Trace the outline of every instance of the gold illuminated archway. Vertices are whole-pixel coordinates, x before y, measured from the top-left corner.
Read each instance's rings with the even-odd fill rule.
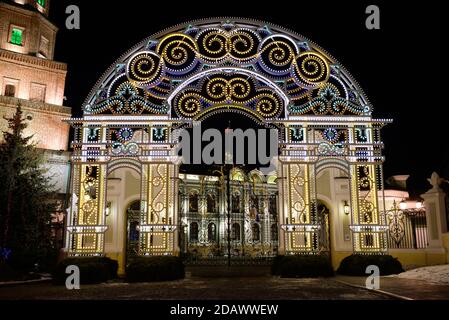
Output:
[[[300,35],[278,26],[259,21],[237,18],[215,18],[194,21],[176,26],[147,38],[122,56],[111,66],[93,89],[83,106],[83,117],[66,120],[74,127],[72,188],[73,198],[67,229],[67,245],[70,255],[102,255],[104,251],[106,174],[113,160],[130,161],[129,166],[141,165],[142,179],[141,192],[140,255],[172,255],[178,253],[177,240],[178,216],[177,210],[179,157],[174,152],[175,141],[173,130],[194,120],[201,120],[211,114],[228,110],[245,113],[262,122],[279,128],[280,152],[277,171],[279,193],[280,253],[293,254],[316,253],[318,240],[317,203],[314,181],[318,164],[325,159],[338,160],[349,168],[351,178],[352,230],[354,252],[373,253],[386,252],[386,226],[379,213],[382,190],[382,145],[380,129],[391,120],[371,118],[372,108],[363,92],[343,66],[329,54],[311,41]]]

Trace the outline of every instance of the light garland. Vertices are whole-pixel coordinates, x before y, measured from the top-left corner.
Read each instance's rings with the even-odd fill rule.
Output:
[[[350,167],[353,245],[356,252],[382,252],[386,250],[384,238],[386,230],[380,223],[377,189],[382,180],[380,166],[384,159],[381,154],[380,130],[391,119],[372,119],[370,106],[359,87],[336,61],[322,50],[300,37],[251,23],[195,24],[185,29],[179,28],[163,34],[124,55],[96,86],[84,109],[84,117],[65,119],[76,128],[73,159],[75,166],[74,186],[79,200],[78,212],[72,211],[75,223],[67,228],[73,244],[71,255],[98,255],[104,250],[104,223],[102,214],[105,200],[106,175],[109,164],[118,159],[123,159],[122,164],[142,170],[142,210],[140,254],[170,255],[174,253],[176,223],[172,223],[174,218],[175,184],[170,178],[175,176],[180,158],[173,153],[172,130],[189,126],[194,119],[200,121],[214,115],[229,111],[248,116],[254,121],[279,130],[281,153],[279,159],[288,178],[282,183],[286,198],[282,214],[286,253],[316,254],[320,227],[316,220],[316,170],[322,168],[323,161],[332,160]],[[149,217],[155,217],[154,225]]]
[[[169,33],[128,55],[120,65],[125,66],[119,69],[115,68],[116,75],[105,76],[106,81],[97,92],[101,93],[107,90],[107,99],[100,93],[83,108],[86,114],[115,113],[128,113],[132,114],[149,113],[168,113],[167,99],[179,84],[208,69],[227,65],[248,70],[253,70],[274,82],[288,83],[295,86],[292,90],[288,90],[294,103],[289,108],[290,114],[307,114],[311,112],[318,115],[333,114],[370,114],[371,109],[364,101],[355,85],[339,66],[330,58],[306,42],[284,33],[269,33],[263,28],[241,24],[223,26],[194,26],[190,28]],[[323,100],[322,90],[329,84],[341,89],[334,92],[332,100]],[[193,112],[180,113],[180,117],[192,117]],[[129,101],[128,91],[134,98]],[[189,104],[198,104],[193,100],[189,100]],[[270,117],[271,112],[263,117]]]

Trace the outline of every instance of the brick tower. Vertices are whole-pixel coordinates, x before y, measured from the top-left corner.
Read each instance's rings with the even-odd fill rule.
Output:
[[[55,213],[52,221],[54,236],[58,246],[62,246],[62,235],[65,207],[68,200],[68,181],[70,181],[70,152],[68,152],[69,126],[61,120],[71,116],[71,108],[63,106],[65,81],[66,81],[67,65],[53,60],[55,47],[56,35],[58,28],[48,20],[50,0],[0,0],[0,130],[4,132],[7,127],[7,121],[2,118],[5,116],[10,117],[15,111],[18,104],[22,106],[24,116],[28,121],[28,126],[25,131],[26,136],[33,135],[33,142],[37,143],[37,147],[43,150],[46,166],[55,186],[56,191],[53,198],[59,202],[59,209]],[[0,144],[4,136],[0,134]]]
[[[19,102],[22,106],[24,114],[28,121],[27,135],[34,135],[34,141],[38,143],[39,148],[50,150],[67,150],[68,145],[69,129],[68,125],[62,122],[62,118],[71,116],[71,109],[63,106],[65,82],[67,70],[66,64],[53,61],[57,27],[48,20],[50,0],[0,0],[0,120],[4,115],[11,116]],[[6,121],[1,120],[0,129],[4,130],[7,125]]]

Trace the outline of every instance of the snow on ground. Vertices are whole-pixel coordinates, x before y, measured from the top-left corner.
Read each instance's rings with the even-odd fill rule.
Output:
[[[438,284],[445,285],[449,285],[449,264],[444,265],[440,265],[424,267],[419,268],[410,270],[397,275],[393,275],[390,277],[395,277],[407,279],[411,279],[422,280]]]

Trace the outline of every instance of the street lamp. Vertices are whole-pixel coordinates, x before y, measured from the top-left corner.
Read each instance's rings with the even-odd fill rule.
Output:
[[[111,204],[111,202],[107,202],[106,208],[105,211],[105,215],[107,218],[110,214]]]
[[[349,215],[350,211],[350,207],[347,201],[348,200],[344,200],[344,204],[343,207],[344,213],[345,215]]]

